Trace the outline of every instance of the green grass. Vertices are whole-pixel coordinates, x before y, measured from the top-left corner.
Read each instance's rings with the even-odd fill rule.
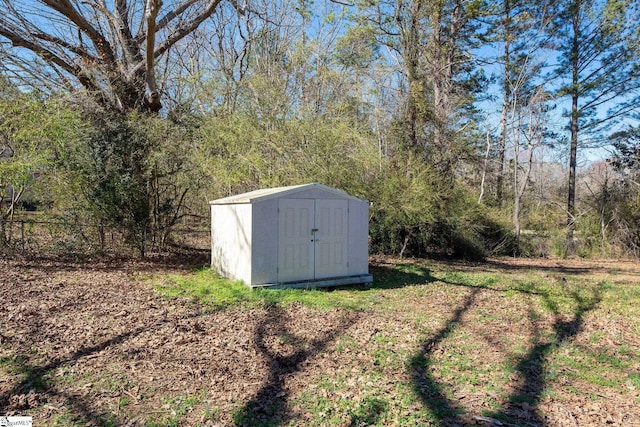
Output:
[[[206,393],[203,391],[193,395],[180,396],[167,398],[162,406],[169,414],[158,419],[154,418],[150,418],[144,423],[145,427],[175,427],[184,425],[183,417],[197,406],[203,402]],[[213,415],[209,407],[206,410],[207,415]]]
[[[427,270],[409,266],[401,266],[394,279],[388,281],[378,278],[372,287],[358,285],[347,287],[308,289],[286,289],[282,290],[258,288],[253,289],[239,281],[233,281],[220,277],[210,269],[203,269],[192,273],[181,275],[169,275],[154,279],[154,286],[161,294],[167,297],[187,298],[195,303],[204,305],[213,310],[218,310],[237,305],[246,306],[252,306],[278,304],[286,306],[293,303],[297,303],[325,310],[340,308],[352,310],[359,310],[383,306],[389,303],[380,296],[387,289],[433,280],[428,275]]]
[[[396,300],[424,294],[424,287],[444,289],[448,292],[465,289],[485,289],[500,292],[506,296],[519,297],[523,295],[537,295],[542,297],[541,306],[552,312],[559,312],[576,303],[576,296],[584,298],[591,287],[585,288],[583,282],[568,283],[560,287],[555,282],[543,277],[505,277],[501,274],[455,271],[440,271],[432,272],[431,268],[421,264],[400,264],[392,268],[374,268],[372,272],[374,276],[374,282],[371,288],[359,285],[334,288],[277,290],[257,288],[253,289],[238,281],[233,281],[220,277],[210,269],[204,268],[191,273],[176,275],[167,275],[153,279],[155,287],[162,295],[169,297],[186,298],[197,304],[202,304],[214,310],[222,309],[237,305],[248,306],[298,303],[321,309],[341,308],[355,310],[382,308],[386,309]],[[630,297],[634,296],[635,290],[629,290]],[[607,284],[601,284],[602,289],[606,289]],[[568,290],[575,291],[572,295]]]
[[[634,357],[625,356],[606,350],[600,350],[576,345],[564,344],[549,357],[549,371],[560,372],[570,380],[578,380],[601,387],[604,387],[623,392],[625,381],[628,377],[628,373],[634,362]]]
[[[7,376],[13,377],[14,382],[18,384],[27,391],[31,389],[36,391],[45,389],[47,384],[47,380],[46,376],[36,371],[30,366],[25,358],[21,356],[4,356],[0,358],[0,373],[6,373]]]
[[[361,425],[374,426],[399,425],[414,426],[429,425],[429,421],[434,419],[430,413],[421,406],[419,396],[415,394],[409,384],[398,383],[391,390],[382,386],[381,376],[363,375],[357,382],[344,375],[326,375],[319,378],[316,384],[293,399],[292,404],[298,406],[311,416],[304,424],[294,422],[289,425],[300,425],[321,426],[340,425],[357,426]]]
[[[636,389],[640,389],[640,373],[629,373],[628,376],[627,381],[629,385],[636,388]]]

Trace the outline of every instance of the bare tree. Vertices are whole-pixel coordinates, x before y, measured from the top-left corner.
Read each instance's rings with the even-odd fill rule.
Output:
[[[519,241],[521,233],[521,214],[524,194],[529,184],[531,174],[535,160],[535,153],[537,149],[543,145],[545,134],[545,124],[547,121],[545,104],[550,97],[543,87],[539,87],[532,95],[529,99],[527,104],[522,110],[517,112],[517,125],[515,130],[516,134],[513,139],[514,161],[513,180],[514,202],[513,220],[514,226],[514,233],[517,241]],[[527,158],[524,164],[520,161],[521,147],[526,144]],[[521,139],[524,139],[524,144],[521,143]],[[526,119],[526,124],[522,122]]]
[[[454,142],[456,136],[454,129],[464,128],[465,116],[459,113],[471,104],[474,94],[479,88],[480,75],[475,72],[473,51],[479,41],[479,17],[483,12],[481,7],[476,3],[464,0],[426,2],[417,0],[360,2],[360,23],[373,31],[378,41],[397,57],[400,93],[403,98],[398,104],[405,108],[401,113],[403,120],[403,138],[407,145],[414,148],[425,149],[435,163],[443,170],[452,171],[451,164],[459,157]]]
[[[540,51],[547,47],[549,36],[546,30],[554,16],[553,3],[547,1],[541,2],[526,0],[504,0],[495,3],[498,9],[491,31],[492,36],[501,46],[502,50],[501,55],[497,59],[502,69],[501,83],[502,101],[500,121],[500,133],[497,146],[496,175],[496,197],[498,205],[502,205],[504,201],[504,174],[505,154],[507,149],[509,111],[514,99],[521,97],[516,91],[529,90],[540,73],[543,66],[543,60],[540,56]]]
[[[28,2],[16,2],[12,0],[0,0],[0,41],[10,41],[8,61],[4,66],[10,74],[34,86],[44,85],[53,79],[61,85],[71,89],[82,87],[101,104],[121,112],[134,110],[157,112],[162,108],[161,91],[155,76],[156,62],[180,41],[194,32],[219,6],[223,0],[125,0],[36,0]]]

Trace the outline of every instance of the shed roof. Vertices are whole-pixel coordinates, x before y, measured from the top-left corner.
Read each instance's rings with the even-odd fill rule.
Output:
[[[286,196],[307,190],[316,189],[327,192],[332,193],[337,196],[354,200],[363,200],[350,195],[344,191],[317,183],[309,183],[307,184],[261,189],[249,192],[210,201],[210,205],[237,204],[246,204],[278,197]]]

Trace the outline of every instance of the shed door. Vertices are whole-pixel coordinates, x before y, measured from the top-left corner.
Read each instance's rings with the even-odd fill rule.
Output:
[[[348,221],[348,201],[337,199],[330,199],[326,200],[316,200],[315,215],[315,227],[318,231],[315,234],[315,279],[343,276],[348,273],[347,263],[347,249],[348,235],[347,231]]]
[[[311,231],[314,227],[315,215],[315,204],[313,199],[279,199],[279,232],[278,255],[278,281],[282,282],[298,280],[306,280],[314,277],[314,243],[312,238]]]
[[[318,200],[308,199],[280,199],[279,204],[278,282],[327,278],[346,275],[348,271],[347,259],[348,229],[348,201],[337,199]]]

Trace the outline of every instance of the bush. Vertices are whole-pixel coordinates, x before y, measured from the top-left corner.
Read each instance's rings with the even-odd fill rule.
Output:
[[[80,189],[86,200],[86,207],[93,223],[117,227],[125,233],[127,242],[143,255],[147,247],[152,245],[163,246],[172,228],[185,213],[188,191],[195,180],[192,176],[191,129],[164,119],[134,113],[127,115],[112,113],[94,114],[87,117],[91,127],[84,145],[78,148],[66,166],[78,165],[80,179],[83,184]]]
[[[360,196],[364,195],[369,181],[379,168],[377,150],[368,133],[359,130],[347,122],[334,119],[308,119],[290,118],[268,126],[256,119],[240,114],[233,114],[218,120],[208,121],[199,131],[199,144],[195,155],[202,174],[207,179],[204,192],[209,199],[231,195],[261,188],[316,182],[339,188]]]
[[[513,254],[515,247],[515,240],[513,235],[503,223],[497,219],[497,215],[478,203],[462,185],[440,176],[422,161],[406,154],[402,154],[403,161],[390,161],[372,191],[370,198],[373,202],[370,226],[372,252],[387,253],[403,256],[429,257],[449,257],[462,259],[477,260],[489,255],[500,255]]]

